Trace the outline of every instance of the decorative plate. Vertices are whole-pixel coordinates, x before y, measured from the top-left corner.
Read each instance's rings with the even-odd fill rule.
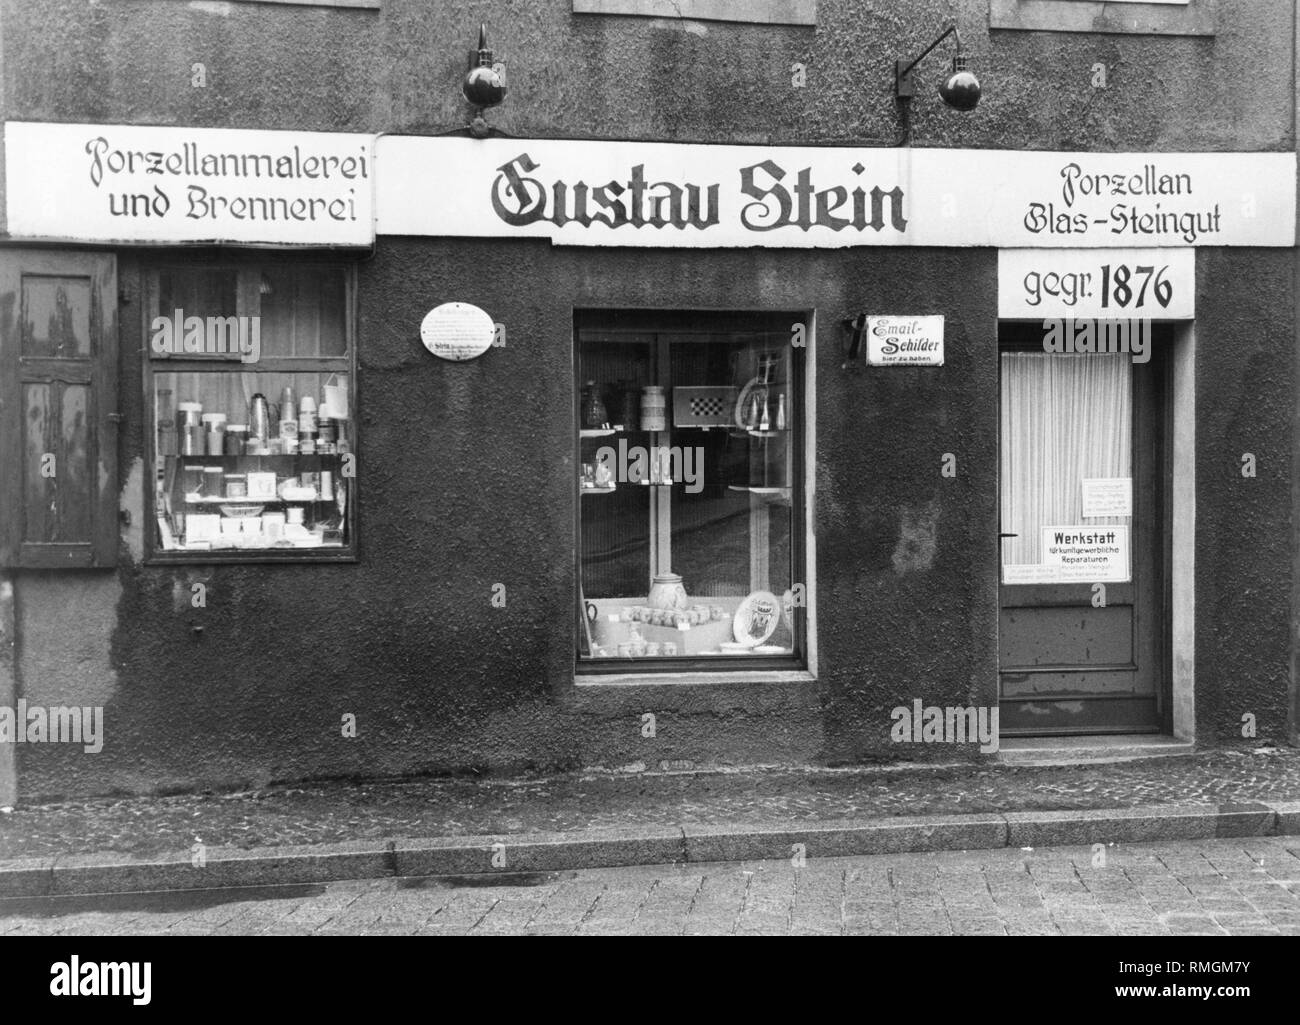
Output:
[[[737,642],[751,648],[766,642],[775,631],[779,621],[781,609],[780,603],[775,595],[767,591],[756,591],[747,596],[740,604],[733,618],[733,633]]]

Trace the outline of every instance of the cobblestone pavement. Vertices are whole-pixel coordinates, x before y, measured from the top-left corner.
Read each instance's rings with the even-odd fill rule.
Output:
[[[1116,808],[1165,803],[1216,804],[1300,800],[1300,749],[1257,747],[1121,763],[1044,767],[977,765],[831,769],[754,769],[708,772],[583,772],[528,779],[430,779],[349,785],[341,783],[275,787],[242,793],[127,798],[24,805],[0,817],[0,859],[79,853],[116,852],[144,855],[188,851],[195,842],[234,848],[315,844],[355,840],[523,834],[593,828],[758,825],[910,815]]]
[[[0,901],[0,935],[316,934],[495,935],[537,934],[778,935],[790,934],[851,935],[949,934],[966,935],[1300,935],[1300,837],[1169,842],[1104,848],[1104,861],[1095,849],[1077,847],[818,859],[810,856],[802,868],[788,861],[618,868],[527,876],[387,879],[264,889]]]

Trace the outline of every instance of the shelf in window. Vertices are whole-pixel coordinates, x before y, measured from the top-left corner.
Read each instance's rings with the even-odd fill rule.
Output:
[[[648,431],[641,428],[627,428],[617,425],[610,428],[584,428],[579,431],[580,439],[608,437],[614,435],[655,434],[667,432],[665,431]]]
[[[609,494],[617,490],[616,486],[612,486],[606,487],[594,487],[590,488],[584,487],[580,489],[582,494],[602,495]]]
[[[767,487],[736,485],[728,485],[729,490],[740,492],[748,492],[761,495],[777,495],[788,496],[791,488],[785,487]]]
[[[183,500],[186,504],[199,505],[246,505],[291,504],[309,504],[322,501],[333,502],[334,499],[322,499],[318,496],[310,499],[288,499],[278,496],[274,498],[222,497],[203,496],[191,498],[183,496]]]
[[[788,428],[784,429],[773,429],[765,431],[747,428],[746,432],[749,436],[764,439],[776,437],[789,433]]]
[[[181,460],[212,465],[226,465],[240,461],[255,460],[269,460],[282,464],[287,461],[314,460],[327,460],[338,461],[347,453],[276,453],[274,454],[198,454],[188,455],[168,454],[162,458],[169,460]]]

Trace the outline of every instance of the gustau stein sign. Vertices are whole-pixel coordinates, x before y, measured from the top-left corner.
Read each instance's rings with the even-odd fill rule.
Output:
[[[921,316],[879,316],[867,318],[866,344],[867,364],[873,366],[917,365],[930,366],[942,366],[944,361],[944,317],[940,315]]]
[[[752,146],[564,140],[431,138],[386,135],[375,142],[382,173],[377,203],[377,233],[409,236],[546,238],[558,245],[676,247],[986,246],[1000,248],[1100,248],[1218,246],[1293,246],[1295,239],[1296,154],[1292,153],[1173,153],[1145,154],[886,148]]]

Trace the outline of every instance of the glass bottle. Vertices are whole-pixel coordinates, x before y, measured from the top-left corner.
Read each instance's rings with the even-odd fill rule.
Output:
[[[605,426],[608,421],[608,414],[597,387],[594,381],[587,381],[582,404],[582,423],[585,428],[599,429]]]

